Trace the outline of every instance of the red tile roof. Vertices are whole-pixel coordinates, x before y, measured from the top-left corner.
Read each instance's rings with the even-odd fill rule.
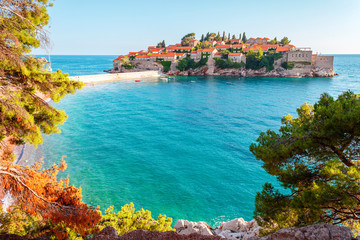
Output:
[[[155,53],[149,56],[152,57],[157,57],[161,58],[162,57],[175,57],[176,55],[176,53],[172,52],[164,54]]]
[[[138,52],[129,52],[129,54],[130,56],[138,54]]]
[[[125,56],[121,56],[117,57],[117,58],[113,60],[113,62],[121,59],[125,58]]]
[[[202,52],[212,52],[217,49],[202,49]]]
[[[276,48],[280,46],[277,44],[261,44],[263,45],[259,44],[254,44],[253,47],[261,47]]]
[[[231,46],[234,48],[239,48],[244,47],[244,44],[235,44]]]
[[[290,50],[292,48],[290,47],[277,47],[276,52],[286,52]]]
[[[241,56],[244,54],[240,53],[229,53],[228,57],[229,56]]]
[[[241,42],[241,39],[230,39],[231,42]]]
[[[178,46],[174,47],[167,47],[167,49],[176,50],[190,50],[194,47],[189,46],[183,47]]]
[[[137,55],[135,58],[135,59],[140,58],[148,58],[151,56],[147,55]]]
[[[149,46],[148,49],[150,49],[157,48],[155,46]]]
[[[221,45],[214,47],[216,48],[225,49],[230,48],[233,46],[229,44],[226,45]]]
[[[191,54],[197,54],[197,51],[191,51]]]
[[[166,48],[151,48],[153,49],[148,49],[153,52],[158,52],[165,49]]]

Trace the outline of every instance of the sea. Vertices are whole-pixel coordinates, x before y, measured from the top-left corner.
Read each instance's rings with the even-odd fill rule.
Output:
[[[336,97],[347,90],[360,93],[360,55],[335,55],[334,66],[338,76],[330,78],[196,77],[176,77],[168,81],[158,78],[144,79],[140,82],[129,80],[88,85],[74,94],[67,96],[58,103],[50,103],[58,109],[65,110],[68,116],[67,122],[60,126],[61,134],[44,135],[44,142],[35,150],[29,151],[22,160],[26,164],[31,164],[43,157],[46,167],[59,162],[64,155],[69,167],[60,177],[69,177],[70,183],[82,188],[83,202],[95,206],[99,205],[103,211],[112,204],[117,211],[125,204],[133,202],[137,210],[143,208],[151,211],[153,217],[163,214],[176,220],[204,221],[213,226],[219,225],[223,221],[241,217],[248,221],[253,218],[255,197],[265,183],[269,182],[283,191],[280,183],[262,168],[262,162],[256,159],[249,149],[250,144],[255,142],[260,133],[269,129],[276,130],[280,128],[282,116],[289,114],[296,116],[296,109],[305,103],[314,104],[324,92]],[[60,69],[71,76],[99,74],[112,67],[112,60],[118,56],[51,56],[53,70]]]

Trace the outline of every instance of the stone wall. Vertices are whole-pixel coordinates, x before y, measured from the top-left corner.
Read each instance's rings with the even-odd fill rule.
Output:
[[[130,63],[134,65],[135,65],[135,71],[142,70],[150,70],[161,71],[163,67],[160,63],[153,61],[131,61]],[[125,72],[123,68],[122,71],[123,72]]]
[[[290,62],[307,62],[311,63],[312,59],[312,51],[291,51],[286,54],[287,56],[287,61]]]
[[[314,66],[315,68],[328,69],[332,70],[334,68],[333,65],[334,60],[334,56],[315,56],[313,57],[314,62]]]

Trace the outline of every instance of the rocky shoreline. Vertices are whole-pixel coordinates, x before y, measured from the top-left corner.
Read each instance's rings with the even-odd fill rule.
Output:
[[[279,63],[274,65],[276,66],[273,70],[267,72],[265,67],[261,69],[257,70],[248,69],[244,68],[236,69],[232,68],[226,69],[220,69],[215,66],[210,60],[207,65],[204,66],[197,69],[191,69],[184,71],[176,70],[176,66],[172,66],[171,70],[165,74],[169,76],[218,76],[241,77],[268,77],[291,78],[314,77],[333,77],[338,75],[333,69],[321,68],[313,68],[315,69],[307,68],[300,68],[289,70],[282,68]]]
[[[240,218],[227,222],[223,222],[220,226],[213,229],[204,222],[190,222],[186,220],[178,220],[175,226],[176,232],[164,232],[137,230],[120,236],[116,233],[115,229],[111,227],[107,227],[101,231],[98,235],[90,239],[91,240],[115,239],[120,240],[136,239],[141,240],[221,240],[294,240],[356,240],[360,239],[352,237],[352,233],[349,227],[327,224],[320,224],[307,226],[299,228],[285,228],[267,236],[259,237],[259,229],[260,229],[255,220],[247,222]]]
[[[291,78],[316,77],[333,77],[338,75],[333,68],[329,68],[313,67],[310,65],[300,63],[296,63],[292,69],[284,69],[281,65],[282,59],[275,61],[274,65],[274,69],[270,71],[266,71],[266,68],[264,67],[258,70],[247,69],[244,67],[236,69],[237,68],[231,68],[221,69],[217,67],[213,59],[209,59],[207,63],[203,66],[199,68],[182,71],[177,69],[178,63],[177,61],[172,63],[168,72],[163,72],[163,66],[156,62],[133,62],[135,68],[131,69],[126,69],[122,66],[118,72],[113,69],[111,69],[105,72],[114,74],[115,73],[139,72],[144,71],[155,70],[160,72],[164,75],[171,76],[217,76],[240,77],[268,77]]]

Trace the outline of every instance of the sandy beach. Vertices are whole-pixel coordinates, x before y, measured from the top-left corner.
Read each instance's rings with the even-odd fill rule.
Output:
[[[75,80],[84,82],[86,84],[99,82],[116,81],[134,79],[138,79],[154,77],[159,77],[160,75],[158,71],[144,71],[142,72],[136,72],[120,73],[106,74],[92,75],[76,76],[68,77],[72,80]]]

